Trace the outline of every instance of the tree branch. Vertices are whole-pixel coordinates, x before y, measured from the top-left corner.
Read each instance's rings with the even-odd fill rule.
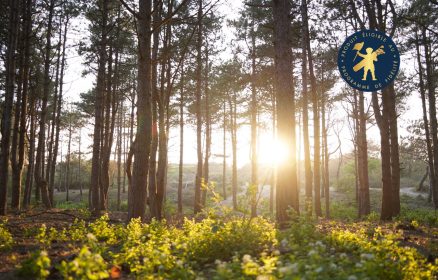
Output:
[[[119,0],[124,7],[131,13],[134,17],[139,18],[139,14],[134,10],[123,0]]]

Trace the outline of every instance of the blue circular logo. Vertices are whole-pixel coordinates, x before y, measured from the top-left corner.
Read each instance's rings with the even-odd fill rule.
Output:
[[[374,30],[363,30],[353,34],[346,39],[339,50],[338,57],[338,67],[342,78],[352,87],[358,90],[371,92],[383,89],[394,80],[398,73],[400,65],[400,57],[398,49],[392,39],[382,32]]]

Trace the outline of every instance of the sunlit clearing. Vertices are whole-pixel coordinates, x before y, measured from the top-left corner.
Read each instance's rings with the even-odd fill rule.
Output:
[[[259,151],[258,156],[258,160],[260,164],[265,165],[277,166],[283,163],[287,160],[289,152],[287,146],[284,142],[277,139],[273,140],[272,138],[266,138],[262,137],[260,140]]]

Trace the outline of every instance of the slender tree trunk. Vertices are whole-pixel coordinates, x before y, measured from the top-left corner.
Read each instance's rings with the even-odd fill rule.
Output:
[[[327,219],[330,217],[330,208],[329,201],[330,203],[329,195],[330,197],[329,188],[329,161],[328,144],[328,140],[327,133],[328,129],[326,112],[327,100],[326,95],[321,96],[321,117],[322,139],[322,144],[323,150],[322,148],[323,158],[322,168],[323,182],[323,186],[322,190],[324,190],[325,206],[325,215]],[[322,75],[322,83],[324,83],[324,75]]]
[[[16,51],[18,34],[19,18],[18,1],[14,0],[9,0],[9,20],[8,33],[7,50],[5,64],[6,72],[5,93],[2,111],[1,126],[1,134],[2,136],[0,146],[1,144],[0,155],[0,215],[6,215],[7,203],[7,191],[9,167],[10,145],[10,139],[12,122],[11,118],[14,95],[16,70]]]
[[[169,110],[171,87],[170,56],[169,56],[171,40],[171,33],[172,31],[170,23],[166,25],[163,47],[164,54],[163,59],[162,68],[161,89],[161,93],[159,101],[159,151],[157,169],[157,185],[156,196],[157,202],[156,209],[157,214],[156,218],[160,220],[163,216],[163,207],[166,191],[167,164],[168,140]],[[167,6],[168,6],[167,17],[170,17],[172,13],[172,6],[171,1],[168,1]]]
[[[82,201],[83,197],[83,187],[82,182],[83,182],[81,174],[81,143],[82,137],[81,133],[82,131],[82,127],[80,127],[79,131],[78,148],[78,174],[80,190],[80,201]]]
[[[24,19],[19,37],[18,47],[19,53],[19,58],[18,65],[19,71],[17,79],[17,95],[14,113],[14,122],[12,138],[11,163],[12,171],[12,185],[11,208],[15,210],[20,210],[21,182],[21,177],[23,162],[19,160],[18,148],[18,144],[20,132],[20,122],[22,110],[21,107],[24,106],[23,101],[23,88],[24,80],[28,78],[25,74],[25,53],[26,43],[25,37],[28,36],[24,31],[26,23],[25,15],[26,13],[26,1],[24,0],[21,6]],[[25,110],[23,114],[27,114]]]
[[[231,185],[232,192],[233,210],[238,210],[237,195],[238,186],[237,177],[237,121],[237,109],[236,111],[237,103],[237,97],[234,91],[231,96],[228,97],[230,112],[230,127],[231,135],[232,157],[232,187]]]
[[[36,132],[35,117],[35,94],[30,94],[30,100],[29,104],[30,108],[29,112],[30,118],[30,125],[29,129],[30,131],[29,140],[28,161],[29,163],[27,167],[26,181],[24,194],[23,201],[23,209],[27,209],[31,201],[31,197],[33,178],[35,158],[35,136]]]
[[[251,201],[251,217],[257,216],[257,203],[258,181],[258,169],[257,146],[257,108],[258,104],[257,103],[256,78],[256,43],[254,23],[254,19],[252,19],[251,24],[251,99],[250,107],[251,139],[251,182],[250,187],[255,189],[252,190],[250,199]]]
[[[325,106],[326,106],[325,102],[325,98],[323,97],[322,101],[323,99],[324,104],[322,104],[322,123],[324,147],[324,170],[324,179],[323,184],[324,182],[325,206],[325,215],[328,220],[330,217],[330,185],[329,162],[328,141],[328,135],[327,137],[328,128],[326,124]]]
[[[426,77],[428,93],[429,107],[430,127],[430,131],[432,138],[432,149],[434,165],[434,181],[435,185],[433,187],[431,186],[432,193],[432,197],[435,208],[438,208],[438,185],[435,183],[438,182],[438,134],[436,111],[436,101],[434,81],[433,74],[431,54],[429,50],[429,43],[427,40],[426,29],[424,26],[422,29],[422,36],[424,48],[424,52],[426,63]]]
[[[19,170],[17,173],[17,180],[21,185],[22,177],[22,171],[24,163],[25,151],[26,124],[26,120],[28,108],[28,93],[29,89],[30,67],[30,31],[32,27],[32,20],[31,13],[33,5],[31,0],[26,0],[26,3],[24,11],[24,55],[23,84],[21,105],[20,122],[20,127],[18,149],[19,165],[18,163]],[[26,187],[23,197],[23,207],[27,207],[27,203],[25,195],[29,194],[30,190],[26,194]],[[29,161],[30,163],[30,155],[28,155]]]
[[[392,218],[400,214],[400,164],[399,155],[398,132],[397,122],[396,101],[396,95],[393,82],[386,88],[387,92],[385,93],[388,97],[387,103],[389,108],[385,108],[385,103],[384,108],[388,113],[390,133],[390,143],[391,159],[390,157],[391,165],[391,169],[392,197]]]
[[[379,127],[381,139],[381,145],[382,187],[382,201],[381,220],[387,220],[392,218],[392,200],[391,165],[390,153],[389,130],[389,125],[386,113],[381,113],[380,108],[378,101],[378,97],[377,92],[373,92],[372,99],[373,104],[373,108],[375,115],[376,121]],[[383,92],[382,99],[387,98]],[[386,108],[384,106],[383,110],[384,112]],[[384,103],[383,99],[381,103]]]
[[[46,139],[45,134],[45,129],[47,113],[48,109],[47,104],[50,92],[50,61],[51,43],[51,39],[53,24],[52,25],[55,1],[51,0],[49,4],[49,12],[47,30],[45,51],[44,68],[44,73],[43,92],[41,110],[39,124],[38,146],[36,155],[35,174],[34,173],[36,183],[38,188],[40,188],[42,200],[43,203],[46,208],[50,209],[52,206],[49,195],[48,188],[48,183],[45,179],[44,172],[44,166],[45,144]]]
[[[119,112],[118,120],[117,147],[117,199],[117,210],[120,211],[121,197],[121,173],[122,165],[121,167],[122,161],[122,115],[124,111],[123,104],[123,100],[120,101],[121,105],[121,109]]]
[[[179,156],[179,164],[178,185],[178,213],[181,214],[183,213],[182,197],[183,179],[183,175],[184,153],[184,67],[183,64],[181,68],[180,89],[180,97],[179,104],[180,116],[179,121],[180,135]]]
[[[308,109],[308,94],[307,87],[308,89],[307,74],[307,43],[308,39],[307,24],[307,5],[306,0],[302,0],[302,5],[301,9],[303,21],[303,25],[302,52],[302,87],[303,117],[303,137],[304,159],[305,181],[305,193],[306,199],[305,203],[306,215],[312,215],[313,201],[313,193],[312,172],[310,154],[309,132]]]
[[[277,172],[277,168],[276,164],[274,164],[271,175],[270,190],[269,209],[271,214],[275,213],[274,212],[274,191],[276,187]],[[272,139],[274,140],[274,144],[277,138],[276,133],[276,97],[274,92],[271,92],[272,106]]]
[[[52,168],[56,163],[53,164],[53,150],[55,134],[56,120],[56,115],[58,104],[58,94],[59,78],[61,59],[62,32],[63,30],[62,25],[63,13],[59,18],[59,27],[57,48],[55,77],[54,94],[52,103],[53,105],[53,110],[51,114],[50,125],[49,123],[50,137],[48,143],[48,156],[46,170],[46,181],[48,182],[49,196],[51,202],[53,205],[53,186],[51,183],[51,179],[52,173],[50,172]]]
[[[197,129],[196,133],[197,137],[197,168],[195,184],[195,193],[194,210],[195,214],[202,210],[201,194],[203,177],[203,166],[202,143],[202,126],[201,103],[201,97],[202,75],[202,42],[203,44],[202,35],[202,27],[203,5],[202,0],[198,0],[198,4],[197,23],[198,27],[197,34],[197,42],[196,73],[196,79],[195,102],[196,119]]]
[[[158,88],[158,50],[161,30],[159,26],[161,18],[162,3],[156,0],[154,3],[155,10],[153,16],[153,22],[154,30],[153,34],[152,57],[152,123],[153,121],[152,140],[149,168],[149,173],[148,202],[152,217],[157,217],[157,200],[156,196],[157,190],[156,174],[157,164],[157,157],[159,141],[158,132],[158,103],[160,98]]]
[[[227,122],[227,117],[226,106],[226,102],[224,99],[223,104],[223,164],[222,169],[223,167],[222,174],[222,183],[223,199],[225,200],[227,199],[226,184],[226,167],[227,169],[226,162],[226,155],[227,151],[226,146],[226,142]]]
[[[359,123],[357,139],[358,145],[358,152],[360,156],[361,165],[359,170],[360,174],[359,178],[360,182],[359,187],[358,207],[359,217],[365,216],[370,214],[370,203],[369,188],[368,165],[368,151],[366,127],[366,118],[364,106],[364,93],[361,91],[359,91],[358,122]]]
[[[276,198],[277,204],[277,220],[280,225],[284,226],[290,218],[287,212],[290,206],[297,212],[299,212],[299,203],[297,181],[295,148],[296,144],[295,133],[295,106],[292,69],[292,56],[290,36],[291,30],[291,24],[289,18],[291,8],[288,0],[278,0],[273,2],[274,33],[275,69],[275,77],[274,82],[278,104],[277,111],[278,117],[277,126],[279,139],[283,142],[286,148],[284,152],[287,160],[279,166]]]
[[[416,30],[416,41],[415,39],[416,53],[418,66],[419,84],[421,98],[422,104],[423,118],[426,140],[428,160],[430,188],[432,190],[434,189],[437,183],[436,180],[434,166],[434,157],[432,149],[430,130],[428,129],[430,128],[427,114],[426,99],[426,90],[424,82],[424,76],[423,69],[421,61],[421,57],[419,43],[420,45],[418,34]]]
[[[209,183],[209,161],[211,150],[211,123],[210,106],[208,86],[209,70],[209,57],[208,40],[206,40],[205,55],[205,65],[204,84],[205,82],[204,89],[205,113],[205,144],[204,167],[204,172],[203,170],[204,178],[204,183],[207,187]],[[202,191],[202,195],[201,199],[203,207],[207,206],[206,205],[207,189],[203,187]]]
[[[312,52],[310,44],[310,38],[308,25],[307,10],[307,4],[305,0],[304,0],[304,4],[303,13],[305,16],[304,20],[304,25],[306,36],[307,53],[309,66],[310,79],[312,94],[314,131],[314,168],[313,172],[314,194],[315,214],[318,216],[322,216],[321,204],[320,197],[321,192],[320,187],[321,180],[320,163],[320,126],[319,119],[320,121],[319,112],[319,97],[317,88],[316,83],[316,79],[314,74],[313,59]]]
[[[60,125],[61,117],[61,113],[63,98],[63,82],[65,69],[66,59],[66,48],[67,34],[69,21],[69,17],[67,14],[64,24],[64,30],[62,42],[62,51],[60,71],[59,86],[58,98],[57,103],[56,121],[55,126],[56,127],[54,144],[53,153],[53,157],[51,161],[49,189],[50,191],[49,193],[51,201],[53,201],[53,195],[54,191],[56,167],[58,151],[59,147],[59,138],[61,126]]]
[[[91,178],[90,183],[91,197],[89,208],[94,214],[98,214],[101,203],[100,191],[101,189],[101,164],[103,159],[101,147],[103,141],[101,133],[103,125],[103,105],[105,93],[105,69],[107,58],[106,45],[107,47],[107,28],[108,6],[108,0],[100,0],[99,3],[102,9],[102,13],[101,36],[98,49],[99,55],[96,89],[96,100],[94,106],[94,132],[93,136],[92,157]]]
[[[149,163],[149,159],[151,148],[152,124],[151,91],[151,44],[151,18],[152,0],[139,0],[138,35],[139,50],[138,59],[138,88],[137,117],[138,123],[136,133],[136,140],[134,144],[134,156],[131,192],[128,203],[130,205],[128,213],[128,220],[139,217],[144,219],[146,207],[147,189]]]
[[[72,128],[71,121],[72,123],[71,116],[70,117],[69,123],[70,121],[68,132],[68,139],[67,154],[66,165],[67,163],[66,170],[66,201],[69,201],[70,180],[70,169],[71,151],[71,144],[72,132]]]

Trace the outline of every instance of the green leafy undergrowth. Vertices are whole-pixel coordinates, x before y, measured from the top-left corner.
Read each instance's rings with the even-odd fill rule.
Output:
[[[13,243],[13,237],[12,235],[6,227],[4,223],[2,222],[0,222],[0,251],[4,251],[9,249],[12,247]]]
[[[236,217],[225,220],[209,218],[197,222],[187,219],[178,227],[169,225],[164,221],[156,221],[146,224],[135,218],[128,225],[114,224],[110,223],[108,216],[104,216],[91,223],[79,220],[67,228],[58,230],[42,226],[37,232],[35,237],[43,251],[33,255],[19,267],[20,275],[26,278],[46,278],[52,271],[65,279],[105,279],[111,276],[130,275],[138,279],[350,279],[433,279],[437,274],[437,264],[428,263],[415,249],[402,247],[396,242],[399,238],[396,234],[384,233],[380,228],[372,229],[353,224],[353,231],[345,230],[345,224],[330,222],[330,230],[320,230],[316,221],[303,217],[296,217],[288,230],[280,231],[269,220],[262,218],[249,219]],[[66,246],[71,254],[61,260],[51,261],[45,250],[50,251],[56,235]]]

